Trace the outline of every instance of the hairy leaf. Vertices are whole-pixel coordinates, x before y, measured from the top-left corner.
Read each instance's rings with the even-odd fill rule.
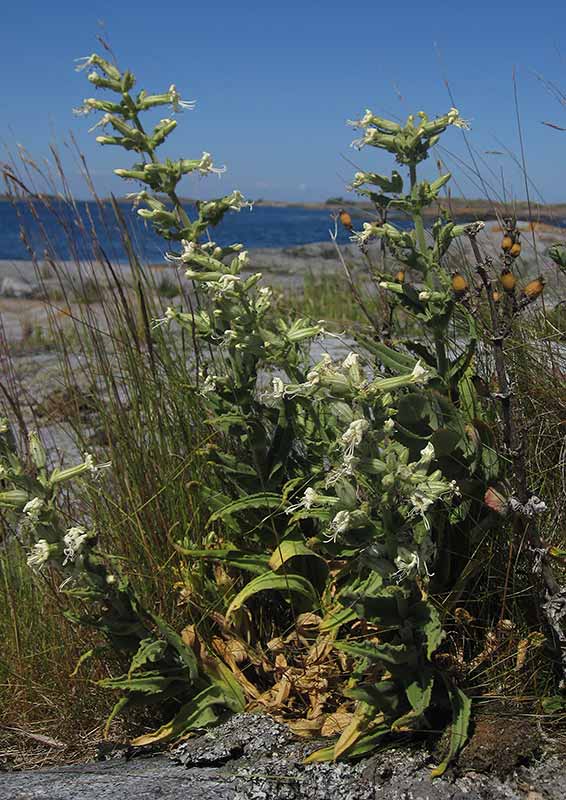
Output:
[[[281,495],[265,492],[261,492],[231,502],[214,512],[209,518],[208,525],[215,521],[239,512],[251,509],[264,508],[277,508],[281,506]]]
[[[450,762],[464,745],[467,739],[471,710],[471,700],[465,695],[463,691],[456,687],[450,687],[449,691],[452,708],[453,719],[449,727],[450,739],[448,752],[446,757],[439,766],[434,769],[431,773],[433,777],[441,776],[445,771]]]
[[[263,591],[278,591],[284,593],[296,593],[308,599],[314,607],[318,604],[318,599],[314,587],[307,579],[300,575],[286,574],[280,574],[269,572],[255,578],[244,587],[232,601],[226,613],[226,617],[228,617],[243,606],[246,601],[251,597],[256,594]]]

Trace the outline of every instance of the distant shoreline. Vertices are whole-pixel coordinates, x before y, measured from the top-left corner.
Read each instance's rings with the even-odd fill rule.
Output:
[[[527,201],[520,201],[505,205],[485,199],[442,198],[441,205],[448,210],[455,219],[464,218],[494,220],[501,216],[514,214],[518,218],[524,220],[543,221],[551,220],[556,217],[566,219],[566,202],[549,204],[531,203],[530,210]],[[374,213],[374,207],[366,202],[345,198],[337,198],[337,200],[305,202],[298,201],[252,200],[255,206],[267,208],[295,208],[309,210],[327,210],[331,212],[343,207],[354,213],[363,217],[367,213]],[[32,198],[38,201],[59,199],[53,195],[39,194]],[[425,216],[437,216],[437,208],[435,204],[423,212]],[[117,203],[131,205],[131,200],[121,196],[115,198]],[[194,205],[195,199],[182,197],[182,204]],[[10,197],[0,194],[0,202],[11,202]],[[78,200],[78,202],[94,202],[92,198]],[[104,202],[112,202],[110,197],[100,198]],[[391,213],[392,218],[400,215]],[[17,202],[27,202],[19,198]]]

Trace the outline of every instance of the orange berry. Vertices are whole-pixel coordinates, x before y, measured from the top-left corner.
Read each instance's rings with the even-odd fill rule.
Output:
[[[401,269],[395,274],[394,279],[394,281],[400,283],[404,283],[405,281],[405,270]]]
[[[505,291],[510,292],[514,291],[517,283],[517,279],[515,275],[508,269],[503,269],[500,275],[500,281]]]
[[[340,221],[345,228],[351,231],[353,226],[352,221],[351,217],[349,213],[342,209],[339,212],[339,217]]]
[[[516,258],[520,255],[521,251],[521,246],[520,242],[516,241],[512,246],[509,251],[509,255],[514,258]]]
[[[502,241],[501,247],[504,252],[506,252],[510,251],[513,246],[513,240],[510,235],[505,235]]]
[[[542,275],[536,278],[528,283],[523,289],[523,293],[526,298],[530,301],[532,301],[539,297],[543,291],[545,282]]]
[[[468,283],[466,279],[462,274],[458,272],[454,272],[452,275],[452,288],[454,292],[457,296],[461,296],[468,291]]]
[[[502,296],[500,292],[496,291],[495,291],[492,293],[493,301],[496,303],[500,302]]]

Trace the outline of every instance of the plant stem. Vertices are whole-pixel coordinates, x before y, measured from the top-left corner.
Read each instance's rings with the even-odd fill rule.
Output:
[[[175,190],[173,190],[167,194],[172,202],[175,208],[180,219],[186,227],[191,226],[191,221],[182,205],[180,200]]]
[[[417,245],[424,259],[428,261],[427,254],[428,256],[423,218],[420,207],[414,205],[411,213],[415,230]],[[448,369],[448,363],[444,338],[443,333],[433,329],[435,350],[437,359],[438,372],[443,378],[446,374]],[[410,174],[411,196],[417,184],[416,165],[414,162],[409,165]],[[434,288],[431,272],[427,267],[425,274],[425,282],[428,288]]]
[[[513,467],[514,487],[519,505],[518,509],[513,511],[513,539],[511,547],[517,544],[519,550],[523,541],[527,541],[533,575],[539,574],[544,588],[544,595],[540,603],[542,611],[558,650],[563,676],[566,677],[566,637],[561,628],[561,617],[556,608],[560,608],[564,591],[557,580],[548,558],[548,550],[540,535],[536,521],[536,516],[525,513],[524,509],[531,496],[528,485],[523,442],[514,417],[511,387],[505,358],[504,341],[509,331],[509,327],[502,331],[496,306],[493,297],[492,282],[485,267],[490,263],[487,259],[483,259],[475,238],[477,231],[469,231],[468,236],[476,261],[476,270],[486,292],[492,328],[492,346],[499,389],[498,396],[500,400],[503,420],[503,432],[504,444],[511,458]]]
[[[427,248],[425,235],[424,224],[420,207],[417,210],[414,206],[412,213],[413,221],[415,229],[417,244],[419,249],[424,256],[426,256]],[[416,164],[412,162],[409,166],[410,172],[410,177],[411,193],[412,193],[417,183],[416,168]],[[429,283],[429,277],[427,273],[426,278],[427,286]]]

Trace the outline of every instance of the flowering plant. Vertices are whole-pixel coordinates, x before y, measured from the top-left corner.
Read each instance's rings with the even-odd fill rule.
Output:
[[[190,310],[170,306],[154,324],[155,335],[171,324],[190,331],[196,378],[191,388],[213,433],[204,450],[217,479],[199,489],[210,510],[205,549],[186,541],[174,545],[190,564],[184,594],[206,622],[177,633],[141,605],[123,578],[118,579],[95,551],[96,536],[82,526],[62,527],[55,506],[55,486],[87,472],[93,465],[89,457],[79,467],[47,476],[45,455],[34,437],[34,472],[29,478],[8,442],[4,447],[3,479],[13,484],[0,501],[29,522],[34,539],[29,565],[36,570],[51,563],[68,576],[65,589],[102,604],[94,623],[126,647],[131,660],[128,673],[104,684],[124,692],[115,710],[139,698],[174,702],[173,720],[138,743],[167,740],[217,720],[222,709],[267,708],[305,734],[340,734],[334,744],[311,755],[311,760],[363,755],[387,734],[431,730],[433,714],[451,718],[449,747],[438,774],[465,742],[471,704],[457,678],[445,669],[446,625],[464,591],[469,560],[488,530],[499,525],[498,512],[485,502],[486,491],[506,474],[487,410],[482,409],[472,381],[477,338],[468,290],[447,271],[444,258],[456,236],[476,234],[475,227],[456,225],[442,212],[427,236],[422,215],[451,177],[447,174],[432,183],[417,180],[417,168],[448,127],[465,125],[456,109],[433,121],[422,113],[403,126],[368,112],[354,125],[364,130],[356,145],[386,148],[409,173],[410,190],[404,195],[402,174],[356,173],[351,186],[374,205],[377,217],[351,236],[368,256],[373,239],[381,240],[394,263],[371,266],[389,300],[389,324],[357,334],[346,357],[311,358],[311,346],[331,336],[326,322],[279,317],[260,273],[250,274],[243,245],[219,246],[209,232],[226,214],[249,205],[238,191],[196,205],[192,219],[176,193],[183,175],[222,173],[207,152],[194,159],[159,160],[158,149],[176,126],[176,119],[162,119],[148,132],[139,117],[154,108],[170,104],[174,114],[195,107],[172,86],[163,94],[132,93],[136,78],[95,54],[85,60],[91,85],[113,92],[115,100],[86,99],[78,113],[103,112],[95,127],[113,128],[96,140],[138,153],[138,162],[115,173],[142,186],[132,197],[140,215],[173,245],[165,257],[185,273],[193,287]],[[401,311],[419,322],[428,339],[391,338]],[[413,222],[407,231],[388,222],[389,210],[403,211]],[[463,334],[460,345],[450,347],[447,331],[454,324]],[[306,719],[297,720],[298,697],[308,697]],[[290,666],[292,646],[303,650],[298,666]]]

